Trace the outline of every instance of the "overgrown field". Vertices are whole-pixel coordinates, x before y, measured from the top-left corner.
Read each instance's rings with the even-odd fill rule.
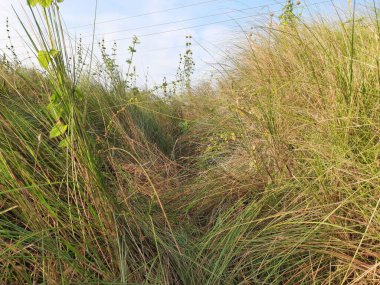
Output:
[[[28,1],[45,7],[33,7],[34,30],[25,23],[25,30],[41,67],[39,71],[20,65],[17,60],[2,59],[0,70],[0,284],[182,284],[186,285],[247,284],[380,284],[380,13],[374,2],[367,15],[352,14],[334,23],[305,21],[285,10],[280,24],[274,23],[248,36],[238,52],[221,64],[217,83],[190,84],[191,62],[189,52],[179,82],[165,83],[157,90],[141,90],[133,85],[133,73],[126,79],[119,73],[114,59],[103,49],[101,62],[90,62],[99,72],[95,74],[88,72],[88,50],[68,46],[56,2],[49,6],[47,1]]]

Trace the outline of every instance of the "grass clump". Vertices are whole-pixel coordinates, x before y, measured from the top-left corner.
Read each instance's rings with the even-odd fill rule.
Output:
[[[208,230],[201,238],[197,260],[205,265],[212,274],[206,274],[202,284],[373,284],[379,283],[379,182],[379,108],[380,104],[379,57],[379,36],[375,19],[371,18],[359,23],[351,21],[334,26],[322,23],[294,25],[266,30],[250,38],[248,47],[231,61],[231,67],[215,89],[215,104],[199,104],[199,97],[209,97],[209,89],[202,91],[192,101],[192,110],[203,110],[188,115],[192,118],[201,118],[213,127],[204,127],[196,123],[190,132],[191,139],[196,139],[201,159],[206,156],[213,158],[190,186],[192,190],[186,209],[202,222]],[[216,110],[209,116],[209,108]]]
[[[45,22],[35,21],[35,36],[25,27],[43,71],[31,70],[4,60],[1,65],[0,79],[0,283],[9,284],[326,284],[378,284],[380,280],[380,218],[379,214],[380,196],[380,63],[380,29],[376,7],[358,21],[352,16],[333,24],[324,22],[304,23],[299,14],[294,22],[288,4],[286,23],[274,24],[249,36],[242,49],[228,60],[229,66],[216,83],[191,87],[187,78],[185,95],[162,97],[135,87],[118,72],[116,63],[102,50],[103,64],[99,64],[99,74],[85,73],[85,57],[80,49],[80,57],[67,46],[56,1],[30,2],[44,6],[31,11],[34,20],[40,12]]]

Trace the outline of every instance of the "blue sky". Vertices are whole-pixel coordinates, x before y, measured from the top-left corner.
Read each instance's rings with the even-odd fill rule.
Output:
[[[245,39],[243,30],[247,31],[253,26],[267,24],[271,12],[278,14],[285,0],[181,0],[142,0],[138,1],[120,0],[98,0],[96,36],[96,40],[100,41],[103,37],[110,48],[117,39],[119,57],[118,59],[122,67],[128,56],[127,50],[133,35],[139,36],[141,43],[138,47],[135,62],[140,82],[145,81],[144,77],[147,73],[150,84],[160,82],[165,75],[170,79],[174,77],[178,64],[179,53],[183,53],[185,49],[186,35],[192,35],[194,57],[196,64],[196,77],[204,77],[206,73],[212,69],[212,63],[218,62],[227,53],[232,50],[234,45]],[[95,0],[65,0],[61,5],[61,10],[70,34],[83,37],[84,43],[90,43],[95,10]],[[13,0],[0,0],[0,21],[2,25],[0,33],[0,39],[6,38],[4,19],[9,16],[13,29],[18,30],[17,22],[11,9],[11,2],[15,5],[17,11],[21,11],[20,3]],[[323,0],[300,1],[317,14],[333,17],[331,4]],[[21,39],[17,39],[17,33],[12,30],[12,38],[14,35],[14,45],[18,47],[19,53],[26,56],[26,52]],[[347,0],[333,0],[339,8],[347,5]],[[2,40],[0,44],[0,48],[4,48],[6,41]],[[362,4],[366,0],[357,0],[357,4]],[[323,2],[314,6],[310,4]],[[148,14],[143,16],[137,15]]]

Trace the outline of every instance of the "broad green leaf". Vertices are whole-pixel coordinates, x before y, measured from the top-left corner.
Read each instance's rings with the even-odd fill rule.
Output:
[[[59,120],[61,118],[63,111],[63,109],[60,104],[59,104],[52,102],[47,106],[47,109],[55,120]]]
[[[44,69],[48,69],[49,65],[50,61],[51,63],[51,59],[49,53],[50,52],[44,51],[42,51],[42,50],[38,52],[38,60],[40,64]]]
[[[67,130],[68,126],[62,123],[63,122],[58,122],[52,129],[50,133],[50,139],[58,137],[64,134]]]
[[[50,62],[51,64],[52,58],[56,58],[58,56],[60,52],[58,50],[52,49],[50,51],[46,51],[42,50],[38,52],[38,60],[40,64],[43,68],[48,69]]]
[[[50,7],[53,1],[54,0],[39,0],[40,5],[45,8]]]
[[[57,91],[54,91],[50,98],[50,102],[52,102],[56,104],[59,104],[61,101],[61,97]]]
[[[65,0],[57,0],[58,3],[61,3]]]
[[[69,137],[67,137],[61,141],[58,146],[60,148],[67,148],[69,145]]]
[[[39,0],[27,0],[27,4],[33,7],[37,5],[39,2]]]
[[[61,52],[57,51],[59,50],[51,49],[49,53],[51,56],[51,57],[56,58],[59,54]]]
[[[37,4],[41,4],[40,5],[45,8],[50,7],[53,2],[53,0],[27,0],[28,5],[32,6],[33,7],[37,5]],[[61,1],[57,0],[59,1],[57,2],[63,2]]]

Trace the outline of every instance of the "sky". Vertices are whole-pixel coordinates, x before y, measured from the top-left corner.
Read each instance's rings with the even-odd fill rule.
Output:
[[[139,0],[98,0],[95,38],[97,43],[103,39],[109,49],[116,41],[118,48],[118,61],[121,68],[126,68],[125,60],[129,58],[128,49],[134,35],[138,36],[141,43],[137,46],[137,52],[134,60],[139,76],[138,82],[142,83],[148,80],[150,86],[162,81],[163,77],[167,77],[169,81],[175,78],[179,60],[179,54],[185,51],[186,35],[192,35],[192,48],[196,65],[195,78],[201,79],[210,74],[214,69],[215,64],[219,62],[236,48],[236,45],[244,41],[246,33],[259,27],[268,24],[271,12],[277,16],[286,0]],[[95,12],[96,0],[65,0],[61,5],[61,10],[68,32],[75,38],[82,37],[85,45],[90,46]],[[8,43],[5,21],[9,18],[12,41],[17,53],[22,60],[29,61],[30,53],[28,54],[24,40],[23,34],[11,6],[23,17],[22,7],[26,7],[25,0],[0,0],[0,49],[4,51]],[[331,3],[344,10],[348,0],[309,0],[300,2],[305,6],[303,14],[321,15],[334,18],[334,10]],[[357,0],[357,4],[363,4],[367,0]]]

